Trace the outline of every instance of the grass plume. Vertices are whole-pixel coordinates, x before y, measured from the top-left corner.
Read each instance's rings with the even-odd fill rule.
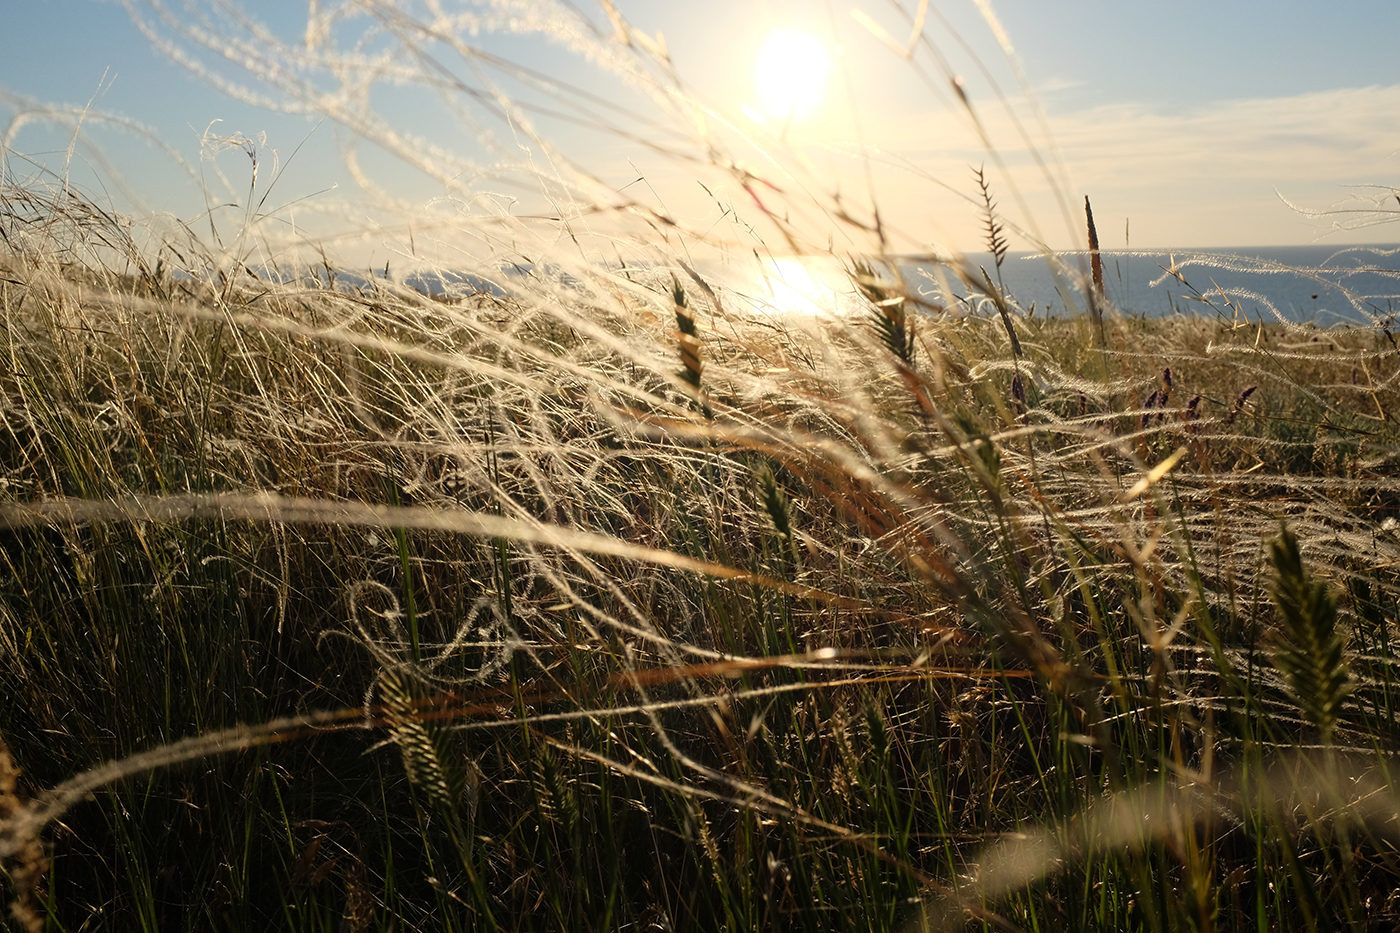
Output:
[[[1102,349],[1106,344],[1102,305],[1106,300],[1103,270],[1099,241],[1089,197],[1086,194],[1084,203],[1088,246],[1091,265],[1091,285],[1088,295],[1088,307],[1097,346]]]
[[[985,246],[992,255],[997,279],[998,290],[1004,292],[1005,288],[1001,271],[1009,249],[1004,223],[1000,218],[985,173],[985,166],[979,166],[974,172],[976,182],[981,202]]]
[[[1270,545],[1270,555],[1273,571],[1270,594],[1279,615],[1279,626],[1271,657],[1274,665],[1284,677],[1293,700],[1318,733],[1323,744],[1330,744],[1341,715],[1341,706],[1352,687],[1343,641],[1337,629],[1337,609],[1335,599],[1324,582],[1314,579],[1303,564],[1297,538],[1285,527]]]

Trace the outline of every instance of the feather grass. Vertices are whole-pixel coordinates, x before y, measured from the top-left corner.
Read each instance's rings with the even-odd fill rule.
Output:
[[[469,92],[454,112],[484,120],[478,102],[557,160],[540,182],[562,207],[556,218],[483,211],[464,227],[481,251],[412,265],[446,227],[418,217],[390,275],[357,276],[321,251],[298,273],[275,236],[265,159],[197,234],[181,225],[141,245],[127,219],[66,184],[0,182],[0,734],[0,861],[19,927],[389,929],[1365,929],[1400,919],[1393,848],[1400,547],[1392,336],[1387,329],[1239,324],[1247,298],[1204,283],[1210,261],[1189,259],[1168,272],[1205,313],[1157,319],[1117,311],[1094,274],[1090,321],[1025,314],[999,276],[1014,223],[978,169],[968,200],[982,215],[992,270],[953,257],[915,267],[888,252],[884,220],[829,191],[775,140],[751,161],[679,78],[664,48],[609,4],[603,33],[561,6],[549,17],[471,21],[479,28],[539,30],[616,67],[679,116],[676,127],[473,53],[470,23],[385,19],[395,79],[444,91],[449,48],[634,141],[641,120],[652,151],[695,173],[740,240],[574,169],[536,128],[549,107]],[[820,315],[774,314],[779,286],[758,293],[743,263],[756,252],[773,281],[782,260],[846,269],[849,288],[788,281]],[[427,152],[360,113],[356,127],[391,151],[411,153],[449,191],[475,175],[450,152]],[[849,234],[846,245],[814,245],[802,218],[817,212]],[[248,43],[245,57],[271,66],[296,50]],[[312,13],[325,44],[351,24]],[[355,63],[328,45],[313,61]],[[970,118],[980,98],[953,84]]]

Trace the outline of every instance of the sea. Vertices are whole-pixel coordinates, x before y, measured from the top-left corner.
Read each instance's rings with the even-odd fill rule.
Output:
[[[1307,245],[1240,249],[1101,250],[1104,292],[1109,306],[1120,314],[1159,317],[1176,314],[1210,316],[1231,323],[1282,321],[1313,324],[1393,327],[1400,312],[1400,246]],[[978,278],[983,274],[1023,313],[1051,317],[1084,313],[1091,265],[1088,251],[1053,254],[1010,253],[998,264],[991,253],[969,253],[952,262],[910,256],[876,265],[876,277],[888,280],[897,276],[927,313],[992,314],[984,289],[971,288],[955,268]],[[837,258],[804,256],[799,258],[766,258],[759,267],[700,267],[700,275],[755,307],[774,314],[860,315],[868,308],[855,289],[851,265]],[[405,284],[434,295],[486,292],[501,294],[503,283],[540,270],[517,264],[485,277],[459,271],[412,276]],[[669,282],[672,272],[654,269],[659,281]]]
[[[1232,321],[1277,321],[1390,326],[1400,309],[1400,247],[1350,247],[1306,245],[1246,249],[1102,250],[1103,289],[1111,306],[1121,314],[1157,317],[1176,314],[1212,316]],[[1085,311],[1085,284],[1090,278],[1090,253],[1058,253],[1052,260],[1041,254],[1008,254],[998,270],[992,254],[968,254],[962,266],[997,281],[1022,309],[1053,317]],[[921,296],[971,307],[978,304],[978,292],[933,264],[918,261],[900,265],[907,282]]]
[[[1400,307],[1400,247],[1345,247],[1312,245],[1247,249],[1105,250],[1100,253],[1107,304],[1120,314],[1159,317],[1175,314],[1212,316],[1232,323],[1282,321],[1328,326],[1341,324],[1391,327]],[[999,267],[991,253],[970,253],[950,262],[910,256],[875,266],[876,280],[901,279],[919,307],[930,313],[994,313],[983,289],[969,287],[967,275],[980,279],[982,274],[1023,313],[1045,316],[1070,316],[1086,312],[1087,283],[1092,280],[1089,252],[1046,254],[1014,253],[1003,256]],[[833,257],[772,258],[745,284],[731,282],[756,305],[776,313],[859,314],[867,307],[854,289],[851,266]]]

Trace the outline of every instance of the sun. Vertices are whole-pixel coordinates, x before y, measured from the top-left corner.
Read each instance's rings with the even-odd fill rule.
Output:
[[[812,117],[821,106],[832,65],[832,56],[827,44],[811,33],[798,29],[781,29],[770,33],[758,52],[755,77],[760,116],[771,121],[788,123],[806,120]]]

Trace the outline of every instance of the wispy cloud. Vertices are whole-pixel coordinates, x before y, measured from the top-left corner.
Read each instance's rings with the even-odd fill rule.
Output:
[[[1165,178],[1187,179],[1208,176],[1268,177],[1277,182],[1335,179],[1392,171],[1400,138],[1389,117],[1400,109],[1399,85],[1327,91],[1289,97],[1237,100],[1207,105],[1191,112],[1167,115],[1143,106],[1103,107],[1052,118],[1052,126],[1065,158],[1075,170],[1125,181],[1144,168]]]
[[[1320,208],[1344,198],[1346,185],[1387,183],[1400,163],[1400,134],[1390,117],[1400,111],[1400,85],[1339,89],[1285,97],[1226,100],[1189,108],[1141,103],[1070,108],[1055,100],[1040,134],[1034,117],[1018,102],[988,104],[979,115],[996,155],[993,159],[979,143],[964,117],[946,109],[886,123],[880,148],[934,178],[962,179],[968,162],[997,161],[1004,169],[1000,184],[1018,188],[1026,211],[1041,211],[1035,222],[1054,225],[1052,189],[1037,160],[1059,164],[1075,190],[1063,192],[1066,203],[1077,204],[1087,192],[1105,217],[1131,218],[1137,245],[1200,245],[1263,244],[1306,240],[1327,223],[1299,217],[1276,194]],[[1010,114],[1018,114],[1033,140],[1025,143]],[[1388,230],[1377,227],[1371,238],[1385,238]],[[1389,238],[1400,238],[1400,227]]]

